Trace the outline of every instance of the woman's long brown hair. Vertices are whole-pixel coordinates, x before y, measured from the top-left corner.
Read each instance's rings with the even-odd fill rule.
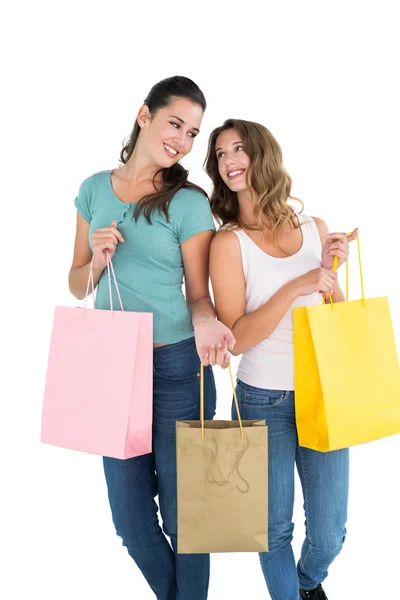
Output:
[[[267,128],[260,124],[248,121],[236,119],[229,119],[211,133],[209,140],[207,156],[205,162],[205,169],[213,183],[213,190],[210,199],[211,208],[214,216],[223,228],[246,228],[250,230],[263,230],[265,226],[265,220],[272,225],[271,239],[275,244],[283,228],[289,223],[292,228],[299,228],[299,222],[293,209],[287,202],[289,198],[296,200],[303,206],[301,200],[291,196],[292,181],[283,164],[281,148],[275,138]],[[245,153],[250,157],[250,167],[247,173],[247,181],[252,190],[254,198],[254,217],[257,225],[242,222],[240,215],[237,194],[228,188],[219,174],[217,157],[215,151],[217,138],[223,132],[231,129],[235,130],[243,143]]]

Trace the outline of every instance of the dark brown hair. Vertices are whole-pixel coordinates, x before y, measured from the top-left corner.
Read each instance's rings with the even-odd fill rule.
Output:
[[[196,189],[208,197],[205,191],[198,186],[188,181],[189,172],[177,162],[170,167],[158,169],[153,178],[153,185],[156,191],[146,195],[136,203],[134,215],[136,221],[142,212],[147,220],[151,224],[151,216],[154,211],[163,212],[169,221],[168,207],[174,195],[182,188]],[[185,98],[201,106],[204,112],[206,108],[206,101],[204,95],[198,86],[190,79],[180,76],[175,76],[160,81],[152,87],[144,102],[153,116],[158,110],[167,106],[175,98]],[[120,156],[120,161],[125,165],[132,155],[138,139],[141,128],[136,120],[128,141],[123,146]],[[162,187],[158,190],[155,183],[156,178],[161,172],[162,176]]]
[[[299,228],[298,220],[291,206],[287,204],[289,197],[303,204],[300,200],[291,196],[292,181],[282,162],[282,151],[277,141],[268,129],[260,124],[248,121],[235,119],[228,119],[210,134],[207,156],[205,162],[205,169],[213,183],[213,190],[210,200],[211,207],[213,214],[222,227],[229,228],[246,228],[252,230],[263,230],[262,217],[266,217],[273,227],[271,237],[275,242],[284,226],[288,223],[294,228]],[[257,225],[245,224],[240,217],[237,194],[229,189],[221,178],[218,168],[218,161],[215,150],[217,137],[223,132],[231,129],[236,130],[243,143],[245,153],[250,157],[250,166],[247,173],[247,181],[254,194],[254,215]]]

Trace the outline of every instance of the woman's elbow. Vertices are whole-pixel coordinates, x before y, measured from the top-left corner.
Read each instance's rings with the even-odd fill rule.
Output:
[[[77,299],[82,301],[85,297],[85,293],[83,293],[75,288],[73,280],[73,273],[72,268],[69,273],[68,280],[68,284],[70,293]]]
[[[235,346],[234,349],[231,351],[230,352],[234,357],[238,356],[242,354],[242,351],[237,349],[236,348]]]
[[[235,345],[231,351],[230,351],[233,356],[238,356],[242,354],[247,349],[243,347],[243,345],[242,341],[237,339],[234,332],[233,331],[233,335],[235,336],[236,341]]]

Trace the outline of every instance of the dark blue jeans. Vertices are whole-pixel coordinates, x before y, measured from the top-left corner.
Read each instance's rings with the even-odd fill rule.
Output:
[[[269,522],[269,552],[259,554],[263,574],[272,600],[300,600],[299,589],[312,590],[327,577],[328,568],[340,551],[346,535],[349,471],[349,449],[322,453],[299,446],[296,429],[294,391],[260,389],[238,381],[237,383],[237,396],[242,418],[260,420],[265,419],[268,429],[269,498],[268,502]],[[306,534],[297,568],[291,544],[294,525],[292,521],[294,498],[294,471],[295,463],[301,481],[306,519]],[[238,418],[233,404],[233,419]]]
[[[209,554],[183,555],[177,554],[177,515],[175,421],[180,420],[199,420],[200,382],[200,363],[193,338],[154,349],[153,438],[153,453],[126,460],[103,458],[109,499],[114,525],[125,546],[159,600],[203,600],[207,598],[209,578]],[[211,366],[204,369],[205,379],[205,419],[214,418],[216,403],[216,390]],[[159,524],[155,499],[158,494],[164,534]],[[166,536],[170,538],[172,546],[168,543]]]

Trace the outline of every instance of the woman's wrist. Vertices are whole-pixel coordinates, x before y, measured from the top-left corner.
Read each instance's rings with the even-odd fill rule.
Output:
[[[288,299],[292,302],[298,298],[301,294],[300,287],[300,285],[297,278],[284,285],[282,289],[284,289],[287,295]]]
[[[214,307],[210,298],[208,297],[203,297],[188,305],[191,313],[191,320],[193,326],[216,319]]]
[[[194,327],[195,326],[202,323],[216,320],[216,315],[214,314],[215,315],[204,316],[200,316],[192,319],[192,323]]]

